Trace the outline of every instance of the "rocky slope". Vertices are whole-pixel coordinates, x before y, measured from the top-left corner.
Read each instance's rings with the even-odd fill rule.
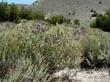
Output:
[[[56,14],[60,14],[72,19],[79,19],[84,21],[87,22],[89,21],[92,13],[89,11],[93,10],[99,12],[97,13],[102,13],[110,7],[110,0],[39,0],[38,2],[34,3],[34,7],[38,7],[35,9],[42,11],[46,14],[52,15]]]

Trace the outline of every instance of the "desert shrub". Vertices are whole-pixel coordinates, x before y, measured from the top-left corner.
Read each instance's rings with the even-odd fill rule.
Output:
[[[47,32],[46,36],[47,36],[44,44],[43,44],[41,49],[42,49],[41,51],[45,56],[46,63],[47,62],[49,63],[49,67],[50,71],[49,72],[53,71],[54,70],[61,69],[66,68],[64,67],[71,68],[78,67],[80,65],[81,59],[81,53],[82,49],[81,48],[80,41],[77,41],[77,44],[74,40],[74,39],[70,33],[69,34],[67,29],[64,28],[66,27],[55,27],[57,26],[54,27]]]
[[[104,36],[106,35],[102,34],[99,36],[95,35],[97,36],[92,36],[91,38],[91,36],[86,39],[84,46],[84,54],[83,55],[84,59],[82,63],[81,62],[81,67],[88,68],[100,68],[105,67],[105,68],[110,66],[110,60],[109,62],[110,56],[110,47],[109,49],[110,45],[110,38],[107,38],[108,35]]]
[[[105,14],[109,16],[110,16],[110,9],[106,10],[106,13]]]
[[[33,14],[32,10],[27,9],[23,7],[22,8],[20,12],[20,15],[21,19],[25,19],[30,20],[34,19],[34,12]]]
[[[17,23],[15,24],[19,24],[21,22],[21,18],[19,18],[13,22]]]
[[[42,31],[42,29],[38,32],[40,33],[34,34],[33,35],[31,27],[32,28],[34,24],[31,22],[32,23],[27,23],[27,21],[25,25],[24,23],[22,27],[20,23],[19,25],[12,29],[10,29],[3,33],[0,33],[0,58],[2,63],[7,66],[6,72],[5,76],[10,79],[13,79],[10,81],[16,81],[16,79],[19,81],[23,79],[24,77],[24,75],[28,74],[28,71],[31,74],[33,74],[32,69],[41,73],[41,75],[38,75],[38,72],[37,74],[39,77],[45,74],[45,71],[46,69],[46,73],[47,75],[48,73],[50,74],[56,71],[56,70],[66,68],[66,67],[71,68],[78,67],[80,66],[81,58],[81,52],[82,50],[80,45],[80,41],[74,41],[74,39],[71,33],[72,32],[73,28],[70,28],[70,30],[64,27],[54,26],[49,28],[48,32]],[[26,63],[26,68],[23,66],[22,62],[26,62],[30,62],[31,61],[28,66],[27,64],[29,63]],[[21,63],[20,66],[19,67],[18,61]],[[36,66],[36,68],[31,68],[34,66]],[[39,79],[43,79],[45,77],[43,77]],[[9,70],[12,70],[12,73],[10,73],[11,71]],[[32,77],[26,76],[30,78]],[[24,57],[23,59],[20,58]],[[16,77],[12,77],[15,76],[16,74]],[[41,67],[44,66],[43,68]],[[68,33],[69,31],[70,33]],[[4,67],[3,65],[2,67]],[[34,73],[36,73],[35,71]],[[28,70],[29,69],[31,70]],[[8,74],[10,75],[7,75]]]
[[[29,14],[30,14],[29,10],[25,8],[22,6],[20,13],[20,17],[23,19],[27,19]]]
[[[37,82],[35,81],[40,82],[48,82],[48,77],[49,73],[48,75],[46,67],[47,66],[43,65],[39,67],[38,65],[32,63],[32,62],[31,58],[22,57],[18,59],[15,61],[16,68],[15,66],[13,69],[14,70],[8,71],[10,72],[6,74],[5,79],[2,80],[2,82],[19,82],[17,81],[22,82],[31,82],[29,81],[33,82]],[[39,63],[38,61],[37,64],[40,64],[40,62],[38,59]]]
[[[96,28],[96,22],[94,20],[91,24],[90,22],[90,27],[95,28]]]
[[[44,20],[44,15],[40,12],[36,12],[34,13],[35,15],[35,19],[42,20]]]
[[[53,16],[47,21],[51,24],[56,25],[58,22],[58,24],[69,23],[70,21],[71,20],[64,18],[66,17],[59,15],[61,16]]]
[[[21,20],[22,19],[32,20],[35,19],[40,20],[44,20],[44,15],[43,14],[39,12],[35,12],[29,9],[22,7],[20,13]]]
[[[3,82],[9,81],[7,82],[16,81],[20,81],[27,82],[28,80],[28,79],[34,82],[36,81],[34,80],[38,81],[42,81],[43,82],[44,79],[42,78],[46,78],[45,74],[48,75],[47,72],[46,65],[48,65],[44,63],[44,59],[43,59],[42,55],[40,55],[39,51],[38,53],[36,49],[34,49],[34,45],[36,43],[36,39],[38,42],[38,39],[37,38],[35,39],[30,30],[23,27],[21,27],[18,25],[20,28],[16,27],[14,29],[10,30],[9,30],[5,33],[2,34],[4,35],[3,37],[1,33],[0,39],[1,37],[0,42],[0,44],[2,44],[0,47],[1,51],[2,49],[3,51],[4,52],[0,51],[0,57],[1,61],[4,65],[0,66],[2,67],[2,69],[0,69],[0,71],[3,70],[4,69],[4,75],[8,78]],[[27,25],[26,27],[30,26],[31,25]],[[4,48],[2,47],[5,46]],[[8,71],[11,70],[13,71]],[[31,35],[29,34],[31,33]],[[6,39],[7,37],[7,41]],[[4,67],[5,68],[6,68],[5,70]],[[3,42],[4,41],[6,42]],[[35,43],[34,42],[35,40]],[[31,42],[33,43],[30,43]]]
[[[27,10],[26,13],[26,18],[27,20],[31,20],[35,19],[35,16],[33,12],[31,11],[33,10]]]
[[[96,12],[92,12],[94,13],[90,16],[93,17],[97,17],[98,13]]]
[[[74,21],[74,25],[80,25],[80,21],[77,19],[75,20]]]
[[[93,23],[92,22],[90,26],[101,29],[104,31],[108,31],[109,33],[110,29],[110,26],[109,28],[110,24],[110,17],[107,15],[98,15]]]

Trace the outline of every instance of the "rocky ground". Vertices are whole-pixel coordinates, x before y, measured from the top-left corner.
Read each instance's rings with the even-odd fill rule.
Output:
[[[71,69],[64,69],[66,70],[62,70],[54,74],[54,80],[53,78],[52,82],[110,82],[110,78],[109,71],[108,70],[104,71],[106,70],[99,70],[97,71],[93,70],[85,71],[74,69],[69,70]]]

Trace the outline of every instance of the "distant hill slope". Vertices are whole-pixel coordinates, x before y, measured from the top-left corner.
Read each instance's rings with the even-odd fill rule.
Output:
[[[98,12],[99,13],[103,13],[106,9],[110,8],[110,0],[40,0],[36,3],[34,3],[34,7],[37,7],[37,10],[43,11],[45,14],[53,14],[51,15],[56,14],[61,14],[65,16],[73,19],[77,19],[84,20],[85,22],[90,20],[90,17],[92,13],[90,12],[91,10],[92,9]]]

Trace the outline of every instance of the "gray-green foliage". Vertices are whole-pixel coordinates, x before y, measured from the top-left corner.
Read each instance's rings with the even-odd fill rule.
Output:
[[[56,25],[57,23],[60,24],[66,23],[70,23],[70,20],[61,15],[57,15],[59,16],[53,16],[49,18],[51,19],[46,20],[51,24]]]
[[[32,32],[33,24],[34,26],[33,22],[29,22],[28,24],[27,22],[24,24],[18,24],[15,28],[11,29],[8,30],[2,33],[0,33],[0,56],[1,62],[3,62],[6,66],[7,64],[8,69],[4,70],[8,72],[10,77],[9,77],[8,81],[19,80],[20,78],[20,80],[24,79],[25,75],[29,71],[36,70],[34,71],[40,72],[42,73],[38,74],[40,73],[34,74],[36,75],[36,79],[35,80],[38,78],[40,78],[40,80],[44,80],[48,74],[48,73],[50,74],[54,72],[59,69],[62,69],[67,67],[70,68],[79,67],[81,60],[81,52],[82,50],[79,44],[80,44],[80,41],[74,41],[74,38],[71,33],[75,31],[74,30],[73,28],[66,29],[68,28],[61,26],[62,27],[58,26],[49,27],[48,31],[45,31],[46,28],[39,29],[41,30],[35,34],[33,33]],[[13,71],[10,73],[9,69]],[[23,71],[24,67],[26,70]],[[26,62],[26,65],[22,65],[25,64]],[[16,74],[16,77],[12,77],[15,76]],[[32,66],[36,65],[35,66],[35,67]],[[41,75],[43,74],[44,76]],[[22,58],[23,56],[23,60]],[[35,73],[37,72],[33,72]],[[20,62],[21,61],[23,62]]]
[[[33,33],[32,30],[37,27],[35,27],[35,22],[33,21],[28,21],[28,22],[17,24],[14,28],[10,28],[0,33],[0,62],[4,65],[0,64],[0,65],[5,72],[4,71],[4,76],[0,77],[4,80],[2,81],[12,82],[16,81],[27,82],[27,80],[32,80],[32,82],[49,82],[46,80],[50,80],[51,74],[60,69],[69,68],[80,68],[81,63],[83,62],[83,67],[84,65],[88,66],[87,65],[91,67],[97,67],[97,65],[107,66],[110,62],[109,63],[110,55],[110,37],[109,39],[110,34],[104,32],[97,29],[85,28],[85,33],[82,35],[78,34],[75,28],[69,26],[61,25],[52,26],[41,25],[41,26],[36,33]],[[77,37],[73,35],[75,32],[77,35]],[[75,38],[79,37],[78,39]],[[104,64],[99,64],[102,63]]]
[[[94,33],[91,34],[93,35],[88,35],[86,41],[85,39],[84,49],[84,53],[83,58],[84,56],[83,66],[85,67],[86,65],[86,68],[98,68],[105,67],[109,67],[110,63],[109,59],[110,61],[110,37],[109,39],[110,34],[108,33],[101,33],[103,32],[99,33],[98,30],[96,34],[96,32]]]
[[[29,58],[22,57],[16,60],[16,66],[12,71],[12,68],[8,74],[7,73],[5,80],[4,78],[3,82],[18,82],[16,81],[23,82],[37,82],[35,81],[40,82],[46,82],[46,81],[48,77],[47,70],[45,66],[41,65],[40,67],[35,64],[33,64],[31,59]]]

